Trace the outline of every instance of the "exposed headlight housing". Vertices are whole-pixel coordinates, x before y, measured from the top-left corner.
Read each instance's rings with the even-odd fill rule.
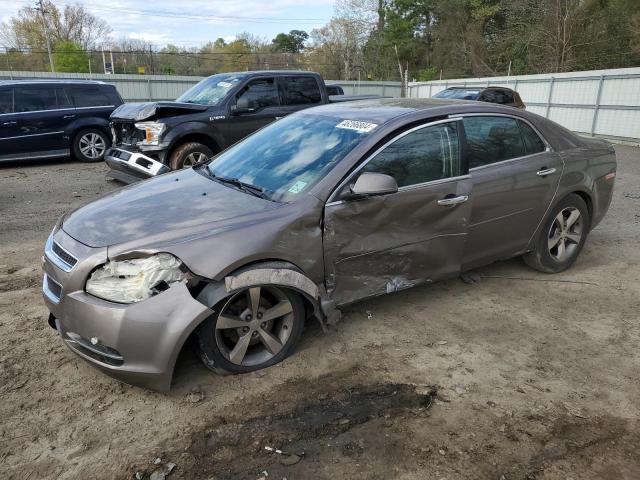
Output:
[[[171,254],[161,253],[149,257],[109,262],[94,271],[86,283],[85,289],[87,293],[106,300],[121,303],[134,303],[142,301],[156,294],[160,288],[174,282],[185,281],[189,280],[189,275],[182,267],[182,262]]]
[[[165,124],[156,122],[139,122],[134,124],[136,128],[145,132],[145,139],[138,143],[138,145],[158,145],[160,137],[166,126]]]

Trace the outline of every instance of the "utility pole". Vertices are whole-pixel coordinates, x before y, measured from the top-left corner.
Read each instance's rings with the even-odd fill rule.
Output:
[[[50,65],[51,71],[53,74],[55,71],[54,62],[53,60],[49,36],[45,14],[46,12],[43,4],[43,0],[38,0],[37,6],[35,7],[41,14],[43,25],[46,43]]]

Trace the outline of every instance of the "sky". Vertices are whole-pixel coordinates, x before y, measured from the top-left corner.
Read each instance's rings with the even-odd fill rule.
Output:
[[[296,29],[310,31],[326,24],[332,16],[334,0],[153,0],[149,1],[131,0],[53,0],[54,4],[62,10],[66,4],[79,3],[85,6],[90,12],[106,21],[113,30],[111,36],[114,41],[123,38],[140,39],[159,47],[170,43],[180,46],[197,47],[221,37],[228,41],[233,40],[238,33],[247,32],[270,41],[279,33]],[[35,4],[35,0],[0,0],[0,21],[5,22],[17,13],[20,8]]]

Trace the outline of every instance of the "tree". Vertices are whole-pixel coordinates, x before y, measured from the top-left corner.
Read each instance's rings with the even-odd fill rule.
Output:
[[[291,30],[288,34],[284,33],[279,33],[272,41],[275,50],[279,52],[292,53],[299,53],[305,48],[304,43],[308,40],[309,36],[307,32],[300,30]]]
[[[53,45],[59,44],[63,42],[71,42],[86,50],[94,46],[99,42],[105,40],[111,31],[109,25],[103,20],[93,15],[83,6],[79,4],[65,6],[63,10],[58,9],[51,0],[45,0],[44,4],[46,24]],[[20,49],[26,48],[40,50],[44,48],[46,44],[42,15],[32,7],[22,7],[16,16],[11,18],[0,26],[0,40],[5,46]]]
[[[84,73],[89,71],[89,55],[80,46],[72,42],[66,41],[55,44],[54,57],[54,61],[57,71],[61,72]]]

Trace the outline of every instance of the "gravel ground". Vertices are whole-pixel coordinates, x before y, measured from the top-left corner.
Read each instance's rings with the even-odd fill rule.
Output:
[[[570,271],[551,276],[531,271],[518,259],[479,269],[480,282],[469,285],[457,280],[416,288],[352,306],[328,335],[310,323],[298,351],[281,365],[247,375],[220,377],[208,373],[188,350],[180,358],[171,393],[164,395],[124,385],[98,372],[74,356],[46,324],[47,313],[40,294],[42,248],[52,226],[63,212],[120,186],[104,179],[105,166],[70,162],[0,167],[0,479],[129,479],[147,477],[175,479],[496,479],[616,479],[640,479],[640,385],[639,314],[640,300],[640,149],[618,147],[619,170],[613,204],[605,220],[593,231],[578,262]],[[281,448],[287,455],[273,454],[263,447]]]

